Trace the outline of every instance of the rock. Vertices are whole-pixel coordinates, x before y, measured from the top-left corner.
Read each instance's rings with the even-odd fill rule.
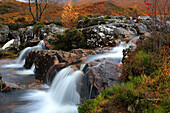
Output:
[[[145,32],[144,35],[144,37],[148,38],[149,37],[152,35],[148,32]]]
[[[87,40],[87,46],[90,48],[100,47],[107,46],[110,42],[111,40],[113,43],[113,40],[117,39],[119,39],[117,38],[122,39],[131,35],[136,35],[137,33],[136,29],[132,27],[135,25],[131,25],[123,23],[110,23],[112,24],[98,25],[94,26],[81,29]]]
[[[0,91],[2,89],[3,83],[1,73],[0,76]]]
[[[25,47],[32,47],[37,45],[40,41],[41,40],[30,40],[26,42]]]
[[[0,43],[4,43],[8,41],[9,40],[8,36],[9,32],[9,27],[5,25],[0,25]]]
[[[31,40],[34,38],[34,33],[33,28],[34,30],[34,26],[28,26],[25,31],[24,36],[26,40],[26,41]]]
[[[145,34],[143,33],[148,32],[147,26],[142,23],[139,23],[138,27],[140,35],[141,34]]]
[[[139,16],[138,19],[145,20],[151,20],[151,17],[149,16]]]
[[[54,34],[63,34],[66,29],[61,27],[58,27],[54,24],[49,24],[51,25],[47,25],[45,29],[44,29],[47,34],[51,33]]]
[[[12,88],[7,86],[4,82],[3,84],[1,73],[0,76],[0,92],[7,92],[12,91]]]
[[[72,52],[70,53],[73,53],[79,56],[80,57],[86,56],[87,55],[87,51],[86,53],[83,49],[75,49],[70,51]]]
[[[10,31],[9,34],[9,38],[12,39],[18,39],[19,36],[19,32],[17,31]]]
[[[21,43],[24,43],[26,40],[24,34],[24,33],[26,29],[27,28],[19,28],[18,32],[19,30],[19,35]]]
[[[33,33],[34,26],[29,26],[26,28],[20,28],[19,31],[19,35],[21,43],[27,42],[28,40],[32,40],[34,37],[34,31]]]
[[[121,83],[116,79],[119,77],[120,73],[116,72],[114,68],[116,67],[116,63],[113,62],[108,60],[105,60],[105,64],[102,60],[100,61],[101,60],[93,62],[92,62],[88,64],[89,66],[86,71],[86,75],[83,78],[81,85],[81,90],[80,94],[82,98],[86,99],[93,98],[98,95],[101,91],[107,88],[110,88],[114,85],[112,84],[117,84]],[[90,92],[91,90],[91,94],[90,96]]]
[[[38,50],[30,52],[28,56],[26,57],[26,61],[24,66],[26,69],[30,69],[33,63],[35,64],[35,70],[36,68],[35,75],[36,79],[43,80],[45,83],[46,81],[46,75],[49,69],[54,65],[54,66],[56,69],[58,71],[67,66],[71,65],[76,64],[82,61],[81,56],[77,55],[74,53],[62,51],[52,50],[48,50],[40,51],[42,50]]]

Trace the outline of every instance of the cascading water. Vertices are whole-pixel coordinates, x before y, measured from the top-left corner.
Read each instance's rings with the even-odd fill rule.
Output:
[[[19,57],[17,58],[16,63],[19,64],[23,64],[25,61],[26,56],[33,50],[41,50],[45,49],[45,44],[43,40],[39,42],[37,46],[29,47],[25,48],[21,53]]]
[[[51,88],[47,91],[33,90],[32,93],[27,93],[26,96],[23,97],[22,100],[27,101],[29,101],[29,103],[15,110],[13,113],[78,113],[77,106],[75,105],[80,104],[80,96],[78,92],[77,91],[77,84],[80,80],[81,76],[83,73],[83,71],[82,71],[85,67],[86,65],[84,64],[80,66],[80,70],[76,71],[69,66],[70,67],[65,68],[58,72],[53,80],[52,85],[51,83]],[[118,59],[120,60],[119,64],[120,63],[123,56],[123,52],[122,54],[123,49],[128,48],[128,47],[133,44],[129,43],[127,44],[122,42],[119,46],[114,48],[110,53],[106,54],[103,55],[103,54],[92,57],[90,57],[92,58],[86,61],[88,62],[93,61],[98,59],[107,58],[111,58]],[[91,85],[90,91],[90,95],[89,99],[91,97],[93,88],[93,85]],[[96,67],[100,66],[101,64],[100,62]]]
[[[1,48],[4,50],[10,46],[10,45],[14,43],[14,39],[13,39],[9,41]]]
[[[115,59],[116,60],[117,59],[119,63],[121,63],[123,56],[123,51],[122,53],[123,49],[126,49],[130,47],[131,46],[137,46],[135,44],[130,41],[129,42],[127,45],[125,42],[120,42],[120,45],[116,47],[115,47],[110,51],[109,52],[109,53],[95,55],[90,57],[85,61],[87,62],[91,62],[99,59],[108,58]]]
[[[13,64],[9,64],[0,66],[0,68],[22,68],[25,63],[25,59],[28,54],[33,50],[41,50],[45,49],[45,44],[43,40],[39,42],[37,46],[29,47],[25,48],[21,53],[18,58],[16,58],[13,62]]]
[[[69,66],[70,67],[65,68],[58,72],[52,83],[51,87],[47,92],[43,91],[37,90],[32,91],[32,93],[28,93],[24,98],[23,96],[23,100],[27,100],[30,101],[27,105],[23,106],[15,111],[14,113],[78,113],[76,104],[80,104],[80,96],[76,90],[77,86],[76,85],[80,80],[81,79],[81,75],[83,75],[83,72],[79,70],[75,71]]]
[[[120,42],[120,45],[116,47],[115,47],[110,51],[107,52],[109,53],[100,54],[92,56],[91,56],[85,61],[89,63],[97,60],[102,59],[103,61],[102,63],[105,64],[106,64],[105,61],[106,58],[108,61],[111,61],[119,65],[120,64],[122,63],[123,54],[123,50],[129,48],[131,46],[136,47],[136,45],[130,41],[128,43],[122,42]],[[92,83],[89,89],[89,97],[87,98],[91,99],[93,90],[93,83]],[[97,65],[93,66],[93,68],[95,67],[99,67],[101,65],[101,62],[100,61]],[[89,71],[91,70],[87,70],[87,71],[85,75],[86,77],[86,75]],[[103,69],[106,69],[106,66],[104,66],[105,68]],[[102,70],[105,71],[106,73],[106,70]]]
[[[34,75],[35,69],[35,65],[33,64],[31,68],[32,69],[27,69],[15,71],[14,74],[21,75]]]

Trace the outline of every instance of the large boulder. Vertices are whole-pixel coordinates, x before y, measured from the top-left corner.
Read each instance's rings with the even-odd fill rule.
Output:
[[[137,33],[136,29],[131,25],[130,25],[123,23],[109,23],[111,24],[99,25],[94,26],[81,29],[87,40],[87,46],[90,48],[101,47],[109,45],[109,44],[112,40],[113,43],[114,40],[120,38],[118,39],[122,39],[124,38],[132,35],[136,35]]]
[[[8,41],[10,39],[8,38],[9,32],[9,27],[5,25],[0,25],[0,43],[4,43]]]
[[[19,35],[21,43],[23,43],[29,40],[32,40],[34,37],[34,30],[33,32],[34,26],[29,26],[26,28],[21,28],[17,31],[19,31]]]
[[[45,30],[47,33],[58,34],[63,34],[66,29],[61,27],[58,27],[58,26],[54,24],[49,24],[51,25],[47,25],[45,29]]]
[[[55,66],[56,70],[58,71],[67,66],[74,64],[76,64],[82,61],[81,56],[77,55],[74,53],[62,51],[54,50],[43,50],[45,51],[40,50],[36,50],[36,51],[29,52],[31,53],[27,56],[25,66],[23,66],[27,69],[30,69],[33,64],[35,64],[35,70],[36,68],[35,75],[36,79],[43,80],[45,83],[46,81],[46,75],[49,69],[53,66]]]
[[[17,31],[10,31],[9,34],[9,38],[12,39],[18,39],[19,37],[19,32]]]
[[[89,63],[88,62],[88,66],[85,72],[86,73],[82,80],[80,94],[83,99],[86,99],[93,98],[98,95],[101,91],[107,88],[111,88],[113,85],[114,84],[120,84],[120,83],[117,78],[120,77],[120,73],[115,71],[115,67],[117,66],[117,63],[112,61],[113,60],[106,59],[108,60],[104,59],[106,60],[100,60]]]
[[[138,26],[139,32],[140,34],[144,34],[144,33],[149,31],[147,27],[147,26],[142,23],[139,23]]]

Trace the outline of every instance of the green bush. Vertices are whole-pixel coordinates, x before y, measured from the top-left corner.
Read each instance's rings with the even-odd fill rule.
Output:
[[[82,32],[74,28],[70,30],[66,30],[64,34],[65,35],[57,35],[55,41],[54,39],[51,43],[53,46],[52,50],[53,49],[58,50],[60,49],[68,51],[69,50],[79,48],[86,48],[86,40]]]
[[[37,22],[34,26],[33,32],[36,34],[38,34],[38,30],[41,28],[45,28],[47,26],[43,23],[39,22]]]
[[[105,19],[111,19],[111,16],[107,15],[106,14]]]
[[[157,65],[158,61],[157,63],[158,58],[152,53],[147,53],[140,51],[136,53],[135,53],[125,60],[125,64],[127,64],[123,66],[121,79],[124,80],[129,80],[129,78],[127,77],[131,76],[136,77],[134,76],[149,75],[151,74],[159,68],[156,67],[158,67]]]
[[[87,100],[84,102],[83,103],[83,104],[78,106],[79,113],[94,113],[101,112],[102,109],[101,109],[103,105],[107,103],[108,102],[108,98],[109,100],[112,94],[113,96],[113,89],[111,88],[112,89],[107,89],[102,92],[101,93],[101,94],[96,97],[96,99]]]

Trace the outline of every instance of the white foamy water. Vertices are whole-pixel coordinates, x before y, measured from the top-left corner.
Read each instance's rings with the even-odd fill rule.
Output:
[[[46,92],[47,91],[34,90],[30,93],[26,94],[27,95],[23,97],[22,100],[28,100],[29,102],[29,103],[14,111],[14,113],[78,113],[77,106],[75,105],[80,104],[80,96],[76,90],[76,84],[80,81],[81,77],[82,74],[83,76],[83,72],[79,70],[78,71],[74,71],[72,68],[68,67],[67,67],[58,72],[52,83],[51,88]]]
[[[108,51],[108,53],[103,54],[99,54],[89,57],[86,61],[86,62],[90,62],[100,59],[108,58],[115,59],[116,61],[116,59],[120,61],[120,64],[123,57],[123,49],[126,49],[130,47],[131,46],[137,46],[135,44],[130,41],[129,42],[128,44],[127,44],[123,42],[121,42],[119,46],[115,47],[110,51]]]
[[[28,47],[23,50],[20,54],[19,57],[14,60],[10,63],[8,64],[4,64],[0,66],[0,69],[9,68],[22,68],[25,63],[25,59],[28,54],[33,50],[41,50],[45,49],[45,44],[43,40],[39,42],[38,45],[32,47]]]
[[[1,48],[4,50],[10,46],[12,43],[13,45],[14,39],[13,39],[9,41]]]
[[[15,71],[14,74],[21,75],[34,75],[35,73],[34,74],[35,70],[35,65],[32,65],[31,69],[26,69]]]

